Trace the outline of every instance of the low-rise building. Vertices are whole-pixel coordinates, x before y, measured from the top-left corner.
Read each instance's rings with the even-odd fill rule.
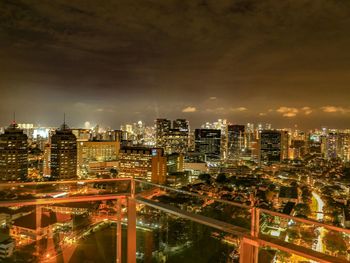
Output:
[[[156,183],[164,184],[166,182],[167,168],[167,159],[162,148],[135,147],[131,146],[126,146],[121,148],[119,155],[119,165],[118,176],[123,177],[130,177],[142,179]]]
[[[0,261],[4,260],[4,259],[12,256],[14,250],[15,244],[14,240],[9,236],[4,234],[0,234]]]

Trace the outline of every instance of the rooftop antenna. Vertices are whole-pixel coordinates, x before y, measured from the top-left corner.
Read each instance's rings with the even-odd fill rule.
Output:
[[[65,112],[64,114],[64,123],[63,121],[64,127],[66,123],[65,122]]]
[[[16,124],[16,114],[14,110],[13,115],[13,119],[12,123],[13,125]]]

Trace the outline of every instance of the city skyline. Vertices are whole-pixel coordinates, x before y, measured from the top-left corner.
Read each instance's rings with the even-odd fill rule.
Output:
[[[127,120],[124,122],[117,122],[116,125],[111,125],[111,123],[105,123],[98,120],[96,121],[87,121],[79,120],[74,123],[78,124],[73,125],[69,119],[56,120],[52,121],[47,124],[40,121],[29,121],[12,117],[12,119],[10,119],[6,122],[0,124],[0,128],[4,129],[14,124],[27,125],[34,126],[31,128],[59,128],[63,123],[67,124],[69,128],[76,129],[89,129],[93,130],[96,126],[102,129],[102,130],[107,129],[117,130],[125,128],[125,125],[135,125],[141,122],[144,127],[155,127],[157,119],[176,120],[184,120],[188,121],[189,126],[192,131],[198,128],[203,128],[207,126],[212,126],[221,122],[226,122],[225,126],[232,125],[241,125],[245,126],[249,125],[265,127],[266,126],[268,130],[272,129],[273,130],[284,130],[315,131],[324,129],[333,130],[349,130],[350,128],[346,123],[337,127],[333,126],[322,125],[318,126],[302,127],[295,123],[291,123],[286,126],[277,126],[268,119],[260,121],[255,121],[255,122],[247,120],[242,122],[235,122],[230,119],[224,118],[219,118],[207,119],[202,122],[194,121],[195,125],[189,119],[177,117],[171,118],[164,117],[152,119],[149,118],[149,122],[142,119]],[[19,127],[22,129],[25,127]]]
[[[56,3],[20,2],[1,2],[0,43],[1,60],[0,65],[2,101],[0,123],[6,125],[13,111],[18,112],[18,119],[24,122],[38,122],[48,126],[59,125],[63,110],[68,113],[70,126],[82,126],[86,121],[117,127],[124,122],[142,120],[149,123],[158,118],[187,118],[194,126],[223,117],[235,123],[258,122],[268,122],[279,128],[297,125],[306,129],[324,126],[338,128],[346,128],[350,115],[348,84],[350,67],[349,35],[345,33],[350,26],[348,17],[349,3],[336,1],[295,2],[257,1],[224,1],[226,2],[202,1],[178,2],[151,1],[139,3],[96,3],[61,1]]]

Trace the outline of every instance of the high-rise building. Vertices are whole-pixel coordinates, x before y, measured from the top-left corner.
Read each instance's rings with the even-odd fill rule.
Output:
[[[320,134],[316,132],[310,132],[308,136],[307,145],[307,151],[311,154],[320,154],[321,156],[322,150],[322,138],[321,134]]]
[[[164,150],[161,148],[135,147],[136,146],[124,146],[126,147],[121,147],[119,155],[119,165],[118,176],[123,177],[132,177],[142,179],[156,183],[164,184],[166,182],[167,168],[167,163],[166,158],[164,155]]]
[[[166,135],[171,128],[171,121],[167,119],[156,119],[156,143],[157,147],[165,147],[166,143]]]
[[[339,141],[338,143],[339,147],[338,154],[341,159],[345,162],[349,162],[350,160],[350,135],[349,131],[345,131],[339,134]]]
[[[290,141],[292,142],[291,143],[290,147],[289,152],[290,159],[302,159],[306,154],[307,153],[306,144],[305,140],[301,140],[294,139]]]
[[[234,160],[238,160],[242,154],[245,148],[245,126],[243,125],[228,125],[228,159]]]
[[[247,123],[246,126],[245,135],[245,139],[246,147],[249,149],[251,149],[251,143],[255,141],[256,137],[255,138],[255,133],[254,124],[250,123]]]
[[[56,130],[55,134],[51,138],[51,156],[50,160],[51,164],[51,180],[72,179],[77,178],[77,139],[76,137],[65,123],[61,127],[61,128]]]
[[[196,129],[195,132],[195,151],[199,153],[205,154],[207,158],[212,158],[216,159],[220,158],[221,148],[221,130],[211,129]]]
[[[138,122],[133,124],[133,130],[135,138],[134,139],[134,145],[142,145],[144,144],[145,134],[145,125],[142,121],[138,121]]]
[[[165,146],[164,144],[164,149],[167,154],[176,153],[186,153],[188,150],[188,140],[189,140],[188,136],[188,132],[187,130],[173,129],[169,129],[167,133],[164,136],[164,140]]]
[[[167,154],[176,153],[183,153],[187,152],[188,148],[189,138],[189,125],[187,120],[183,119],[177,119],[173,121],[173,127],[171,127],[171,121],[166,119],[156,119],[156,137],[157,147],[162,147]]]
[[[187,120],[185,119],[177,119],[173,121],[173,129],[177,129],[181,131],[187,131],[188,133],[189,129],[189,124]]]
[[[0,135],[0,181],[5,181],[26,180],[27,175],[28,171],[28,139],[27,135],[23,133],[23,130],[19,129],[14,121],[5,131],[5,133]]]
[[[276,163],[288,158],[288,132],[284,131],[274,130],[263,130],[260,134],[260,163]]]
[[[333,130],[330,130],[327,136],[326,145],[326,157],[329,159],[333,159],[337,158],[338,144],[338,135],[337,131]]]
[[[206,129],[211,129],[220,130],[221,132],[221,147],[220,151],[221,155],[221,158],[226,159],[227,157],[227,145],[228,147],[227,138],[227,129],[228,123],[226,119],[218,119],[218,121],[216,122],[210,123],[208,122],[201,126],[201,128]]]
[[[324,136],[324,142],[325,154],[326,158],[331,159],[339,158],[345,162],[349,161],[350,155],[350,134],[348,131],[334,130],[329,130],[326,136]]]
[[[44,148],[43,165],[43,176],[45,177],[49,177],[51,173],[51,154],[51,145],[48,143],[47,143]]]

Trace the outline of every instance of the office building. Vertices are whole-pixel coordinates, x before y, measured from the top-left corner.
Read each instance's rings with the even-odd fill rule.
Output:
[[[245,148],[245,126],[243,125],[228,125],[228,159],[234,160],[238,160],[242,155]]]
[[[326,143],[326,157],[329,159],[336,159],[338,156],[337,151],[338,153],[338,134],[336,130],[330,130],[327,136]]]
[[[65,123],[61,127],[61,128],[56,130],[55,134],[51,138],[51,147],[50,160],[51,168],[51,179],[56,180],[73,179],[77,178],[77,141],[76,137]]]
[[[188,150],[188,132],[187,130],[173,129],[169,129],[167,133],[164,136],[164,149],[167,154],[178,153],[186,153]]]
[[[179,153],[185,153],[188,151],[189,137],[189,125],[187,120],[183,119],[177,119],[173,121],[173,125],[171,128],[171,121],[166,119],[156,119],[156,143],[157,147],[161,147],[164,149],[166,154]]]
[[[272,130],[265,130],[260,132],[260,163],[277,163],[283,160],[288,158],[288,134],[286,131]]]
[[[221,148],[221,130],[213,129],[196,129],[195,132],[195,152],[197,152],[205,155],[207,159],[218,159],[220,158]]]
[[[120,141],[78,141],[77,146],[77,155],[78,171],[78,175],[82,177],[97,173],[96,170],[98,168],[97,174],[98,173],[108,172],[108,169],[100,169],[104,167],[109,168],[115,166],[119,152],[120,146]],[[110,165],[106,164],[110,162]]]
[[[43,161],[43,176],[46,177],[50,177],[51,173],[51,144],[47,143],[44,148]]]
[[[16,123],[14,122],[5,130],[4,134],[0,134],[0,181],[9,181],[26,180],[28,171],[28,139],[27,135],[23,133],[23,130],[19,129]]]
[[[168,132],[171,128],[171,121],[166,119],[156,119],[155,124],[156,122],[156,146],[159,147],[165,147],[166,143],[166,136]]]
[[[189,129],[189,122],[185,119],[177,119],[173,121],[173,129],[177,129],[181,131],[187,131],[188,133]]]
[[[349,162],[350,160],[350,135],[349,131],[347,131],[339,134],[338,141],[339,148],[338,153],[339,158],[343,161],[345,162]]]
[[[141,179],[149,181],[156,183],[164,184],[166,182],[167,168],[167,159],[162,148],[135,147],[133,146],[124,146],[126,147],[121,147],[119,155],[119,163],[118,176],[123,177],[132,177]]]

